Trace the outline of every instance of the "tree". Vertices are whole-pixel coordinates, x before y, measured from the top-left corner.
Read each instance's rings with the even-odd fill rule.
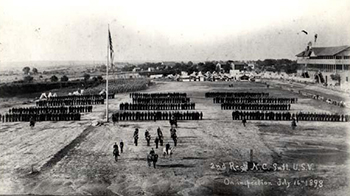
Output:
[[[83,77],[84,77],[84,80],[85,82],[89,80],[90,79],[90,75],[86,73],[85,73]]]
[[[30,68],[29,67],[25,67],[21,70],[25,73],[24,74],[28,75],[29,71],[30,73]]]
[[[33,81],[33,77],[28,75],[24,77],[23,80],[25,83],[29,83]]]
[[[58,77],[54,75],[52,77],[51,75],[50,81],[53,82],[57,82],[58,81]]]
[[[37,68],[33,68],[32,71],[33,74],[38,74],[38,72]]]
[[[107,66],[105,65],[101,65],[100,70],[100,72],[105,72],[107,68]]]
[[[68,81],[70,79],[65,75],[61,77],[61,81],[64,82]]]
[[[100,75],[97,76],[98,81],[101,81],[99,82],[103,81],[103,77]]]

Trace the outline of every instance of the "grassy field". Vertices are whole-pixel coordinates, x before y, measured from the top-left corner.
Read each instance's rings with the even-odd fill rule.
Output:
[[[329,112],[350,114],[349,110],[298,95],[272,86],[268,89],[262,84],[243,82],[233,83],[235,87],[229,87],[228,82],[203,82],[199,83],[163,82],[152,86],[143,92],[186,92],[192,101],[196,103],[196,110],[204,112],[204,119],[200,121],[179,121],[178,134],[178,144],[172,157],[160,156],[157,169],[149,168],[146,161],[146,157],[150,150],[143,136],[146,129],[150,131],[152,138],[152,147],[155,148],[154,141],[157,127],[161,127],[166,141],[173,145],[169,131],[170,127],[168,121],[146,122],[120,122],[116,124],[111,123],[96,127],[95,123],[103,118],[105,106],[101,105],[94,106],[93,113],[83,115],[80,122],[40,122],[31,130],[28,123],[1,123],[0,162],[0,194],[47,194],[60,195],[64,194],[85,195],[202,195],[349,195],[349,123],[334,122],[299,122],[296,130],[291,129],[290,122],[272,121],[248,121],[246,128],[240,121],[232,121],[230,110],[221,110],[219,105],[212,104],[212,99],[204,98],[204,93],[210,91],[239,91],[268,92],[274,97],[299,97],[299,102],[291,107],[291,111]],[[260,164],[266,164],[270,171],[235,171],[229,167],[229,163],[241,166],[245,162],[250,160],[250,149],[254,152],[253,161]],[[116,111],[120,102],[130,102],[129,93],[117,94],[116,99],[110,100],[110,112]],[[124,152],[116,163],[112,155],[113,144],[122,140],[125,144]],[[134,146],[132,136],[136,127],[140,129],[139,146]],[[20,99],[10,103],[21,105],[25,100]],[[1,113],[8,109],[9,105],[0,108]],[[274,171],[274,164],[280,167],[280,171]],[[161,154],[163,149],[156,149],[156,153]],[[308,181],[308,185],[296,183]],[[289,171],[281,167],[288,165]],[[287,183],[279,185],[279,180]],[[265,181],[265,185],[256,183]],[[300,165],[309,166],[302,169]],[[226,168],[221,167],[225,163]],[[293,166],[298,168],[294,171]]]

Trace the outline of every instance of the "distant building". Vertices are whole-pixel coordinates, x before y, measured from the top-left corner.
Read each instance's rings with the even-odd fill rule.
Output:
[[[246,63],[242,62],[233,62],[235,63],[231,63],[231,66],[232,70],[236,70],[243,71],[248,65]]]
[[[342,88],[346,89],[350,89],[350,85],[349,81],[350,75],[350,46],[337,46],[335,47],[312,47],[307,50],[303,51],[296,55],[298,64],[304,65],[304,72],[307,72],[310,77],[316,80],[321,83],[328,84],[338,84]],[[333,80],[337,77],[338,81]]]
[[[148,70],[148,72],[151,72],[155,70],[153,67],[149,67]]]
[[[161,74],[156,74],[154,75],[150,75],[150,78],[153,79],[161,78],[164,76]]]
[[[134,68],[133,68],[132,72],[137,72],[141,71],[141,69],[137,67],[136,67]]]

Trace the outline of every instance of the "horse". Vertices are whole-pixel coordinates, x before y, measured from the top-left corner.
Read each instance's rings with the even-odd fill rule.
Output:
[[[173,155],[173,150],[170,148],[169,148],[167,153],[165,146],[163,149],[163,156],[166,157],[164,156],[169,155],[171,158],[172,153]]]

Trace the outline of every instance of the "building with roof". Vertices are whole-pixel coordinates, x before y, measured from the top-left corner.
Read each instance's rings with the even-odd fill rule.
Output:
[[[350,46],[337,46],[335,47],[311,47],[297,54],[297,63],[303,65],[303,72],[307,72],[309,76],[317,82],[322,83],[328,85],[338,85],[342,88],[350,88],[349,82],[350,74]]]

